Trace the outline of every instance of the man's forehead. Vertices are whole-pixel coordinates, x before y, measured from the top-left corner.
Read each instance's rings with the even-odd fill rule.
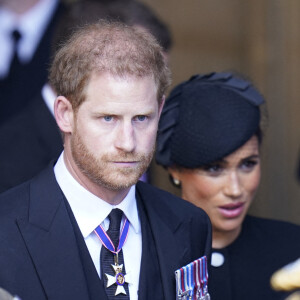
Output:
[[[154,83],[155,81],[154,74],[150,71],[148,72],[144,71],[144,72],[140,74],[132,73],[128,71],[116,72],[118,71],[107,69],[109,70],[103,69],[105,70],[100,69],[98,70],[94,70],[92,71],[90,76],[90,80],[97,78],[111,78],[117,81],[132,80],[139,80],[143,78],[152,78]]]
[[[157,85],[154,80],[153,76],[148,76],[140,77],[128,75],[129,76],[118,76],[107,72],[98,74],[93,73],[88,84],[85,89],[85,101],[86,105],[101,105],[105,107],[111,107],[115,109],[131,105],[134,111],[135,106],[152,106],[157,104]]]
[[[104,92],[104,91],[112,93],[117,92],[122,89],[126,89],[129,87],[135,87],[137,90],[140,89],[144,90],[146,88],[150,88],[153,92],[157,92],[158,86],[152,74],[147,75],[143,76],[138,76],[129,74],[121,75],[115,74],[108,72],[103,72],[99,73],[93,72],[86,86],[85,90],[87,92],[91,89],[99,89]]]

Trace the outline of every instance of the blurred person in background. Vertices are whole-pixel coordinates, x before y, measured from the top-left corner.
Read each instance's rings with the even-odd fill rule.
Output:
[[[230,73],[210,73],[212,74],[197,75],[175,87],[166,101],[159,125],[156,158],[157,163],[167,168],[171,180],[176,186],[181,188],[182,198],[204,209],[210,217],[213,229],[211,271],[209,280],[211,298],[217,300],[283,299],[284,293],[278,293],[270,288],[270,278],[274,271],[298,257],[300,252],[300,227],[286,222],[257,218],[247,214],[259,185],[261,172],[260,147],[262,141],[261,118],[261,108],[265,100],[251,83]]]
[[[150,7],[144,3],[139,1],[117,0],[113,1],[109,0],[108,4],[111,14],[124,20],[126,24],[132,25],[146,30],[152,34],[157,40],[162,47],[164,51],[165,58],[169,61],[169,55],[173,45],[172,35],[166,23],[156,15],[155,11]]]
[[[50,61],[50,53],[52,34],[56,24],[61,14],[64,10],[63,4],[58,0],[0,0],[0,100],[0,125],[25,107],[40,90],[47,79],[47,71]]]

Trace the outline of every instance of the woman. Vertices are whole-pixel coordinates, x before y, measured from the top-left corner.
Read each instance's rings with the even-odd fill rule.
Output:
[[[178,85],[171,93],[165,104],[160,123],[156,158],[157,162],[168,169],[171,179],[175,185],[181,187],[182,198],[204,209],[212,220],[213,238],[209,290],[213,300],[281,299],[284,295],[270,289],[270,277],[277,269],[300,256],[300,227],[289,223],[253,217],[246,215],[254,197],[260,181],[260,145],[262,137],[260,126],[261,117],[260,106],[264,103],[264,99],[250,83],[229,73],[213,73],[193,76],[190,80]]]

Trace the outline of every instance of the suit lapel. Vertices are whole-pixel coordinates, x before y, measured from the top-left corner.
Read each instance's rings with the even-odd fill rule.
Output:
[[[139,299],[148,300],[146,299],[165,300],[163,291],[162,286],[162,282],[156,247],[154,241],[152,232],[150,227],[148,218],[143,204],[139,197],[137,197],[137,203],[140,220],[142,220],[141,224],[142,236],[142,255],[140,271],[139,284]]]
[[[28,218],[16,220],[21,233],[44,290],[47,298],[59,300],[65,299],[82,300],[89,300],[89,295],[74,232],[64,202],[64,197],[55,179],[52,166],[31,182],[30,191],[30,201]],[[161,194],[143,185],[137,184],[137,195],[143,204],[147,215],[157,253],[164,295],[164,300],[175,300],[175,289],[174,271],[190,260],[190,252],[187,246],[190,239],[187,228],[189,220],[182,219],[167,201],[162,201]]]
[[[162,201],[160,192],[158,193],[152,189],[148,190],[147,186],[139,183],[137,186],[137,196],[142,202],[145,208],[153,235],[154,241],[156,247],[161,275],[165,300],[174,300],[176,291],[175,282],[175,278],[174,271],[191,260],[190,250],[186,241],[190,241],[188,226],[189,220],[185,220],[173,210],[172,203],[168,206],[166,201]]]
[[[85,300],[89,299],[86,283],[72,226],[69,219],[63,200],[63,195],[57,184],[54,176],[52,167],[50,167],[32,182],[30,188],[30,197],[29,214],[28,219],[20,219],[16,221],[37,272],[47,298],[59,300],[66,299],[72,299]]]
[[[99,277],[86,245],[84,239],[77,223],[70,206],[66,199],[64,199],[64,202],[71,221],[76,239],[80,257],[85,276],[89,294],[91,300],[108,300],[106,292],[105,293],[104,283]]]

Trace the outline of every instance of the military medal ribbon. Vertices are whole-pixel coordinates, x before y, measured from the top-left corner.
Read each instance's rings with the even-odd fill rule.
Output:
[[[110,251],[115,254],[119,253],[125,243],[127,239],[129,228],[129,222],[127,218],[126,217],[121,230],[118,248],[116,250],[115,247],[113,243],[102,226],[103,225],[99,225],[94,231],[100,240],[104,247],[105,247]]]
[[[207,264],[207,260],[206,256],[204,256],[175,271],[177,295],[177,300],[209,300],[210,296],[208,292],[207,283],[208,279]]]
[[[111,265],[114,272],[114,277],[106,273],[105,274],[107,281],[107,288],[113,285],[117,285],[117,288],[115,292],[115,296],[121,293],[126,294],[125,287],[124,289],[124,284],[129,282],[127,278],[127,275],[122,272],[123,264],[119,265],[118,259],[118,255],[126,241],[128,236],[129,228],[129,222],[126,216],[120,233],[118,247],[116,248],[113,242],[107,233],[100,224],[94,231],[100,240],[103,246],[114,255],[115,263]]]

